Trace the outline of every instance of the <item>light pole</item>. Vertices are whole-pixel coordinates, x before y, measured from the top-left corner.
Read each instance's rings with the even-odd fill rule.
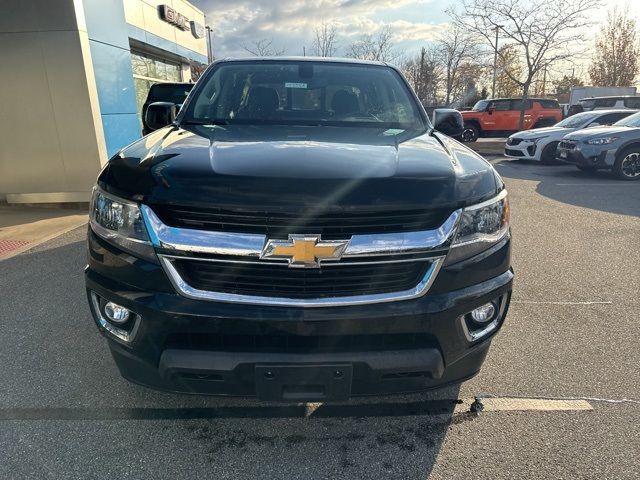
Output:
[[[495,98],[496,84],[497,63],[498,49],[499,33],[499,29],[503,27],[503,25],[497,25],[494,27],[496,36],[495,39],[495,45],[494,58],[493,73],[492,96],[492,98]]]
[[[212,47],[211,42],[211,29],[208,25],[204,28],[206,28],[207,36],[207,46],[208,60],[209,64],[212,63],[213,57]]]

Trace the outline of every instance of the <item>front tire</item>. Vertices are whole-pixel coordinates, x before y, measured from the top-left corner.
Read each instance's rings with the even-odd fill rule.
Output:
[[[556,153],[559,142],[553,142],[544,147],[541,153],[541,163],[545,165],[550,165],[557,164],[556,157]]]
[[[473,125],[467,125],[469,126],[465,126],[463,132],[461,136],[462,137],[462,141],[466,143],[471,143],[476,142],[479,136],[479,132],[477,128]]]
[[[618,179],[627,181],[640,180],[640,147],[631,147],[623,151],[618,155],[612,171]]]

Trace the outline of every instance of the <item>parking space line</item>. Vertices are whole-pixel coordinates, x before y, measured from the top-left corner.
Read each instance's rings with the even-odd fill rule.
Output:
[[[554,185],[559,186],[606,186],[610,187],[613,186],[617,187],[622,186],[632,186],[636,185],[632,183],[627,183],[619,182],[617,183],[558,183]]]
[[[546,399],[507,397],[478,398],[483,412],[518,411],[570,411],[593,410],[593,408],[589,402],[585,400]]]
[[[109,421],[154,420],[235,419],[245,418],[262,419],[293,418],[337,418],[431,416],[445,419],[460,414],[470,414],[480,411],[494,412],[505,411],[540,411],[593,410],[592,406],[588,401],[580,399],[551,399],[507,397],[480,397],[476,399],[432,400],[409,402],[366,404],[337,404],[315,403],[274,406],[193,408],[73,408],[0,408],[0,421]]]

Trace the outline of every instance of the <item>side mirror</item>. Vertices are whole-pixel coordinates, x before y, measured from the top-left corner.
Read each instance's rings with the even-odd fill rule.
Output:
[[[464,129],[464,123],[462,115],[458,110],[452,109],[435,109],[433,113],[433,123],[435,130],[436,130],[448,136],[456,138],[460,137]]]
[[[487,108],[487,111],[489,114],[493,114],[495,112],[496,108],[495,106],[491,106]]]
[[[178,111],[178,107],[176,104],[169,102],[155,102],[150,104],[147,108],[145,116],[145,122],[150,130],[157,130],[166,126],[174,122]]]

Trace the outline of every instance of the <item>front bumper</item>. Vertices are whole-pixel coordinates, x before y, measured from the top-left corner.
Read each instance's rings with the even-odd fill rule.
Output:
[[[605,149],[601,146],[594,146],[583,144],[578,144],[573,148],[567,148],[559,146],[556,153],[556,159],[562,162],[578,166],[589,167],[600,169],[608,169],[612,168],[615,162],[615,154],[617,147],[613,148],[608,144]]]
[[[537,144],[526,140],[521,140],[517,145],[509,144],[505,144],[505,156],[513,158],[528,159],[539,159]]]
[[[499,330],[507,313],[513,276],[510,266],[510,239],[506,239],[486,252],[459,264],[443,267],[427,295],[411,300],[379,304],[330,307],[319,309],[238,304],[188,299],[177,294],[160,266],[131,257],[89,233],[89,265],[86,270],[86,291],[127,307],[140,316],[132,342],[123,342],[101,327],[121,374],[131,381],[158,389],[178,392],[254,396],[267,400],[336,400],[355,395],[406,392],[434,388],[464,380],[477,373],[488,351],[492,336]],[[490,300],[501,303],[496,329],[481,339],[470,338],[463,315]],[[92,312],[98,323],[98,313],[92,305]]]

